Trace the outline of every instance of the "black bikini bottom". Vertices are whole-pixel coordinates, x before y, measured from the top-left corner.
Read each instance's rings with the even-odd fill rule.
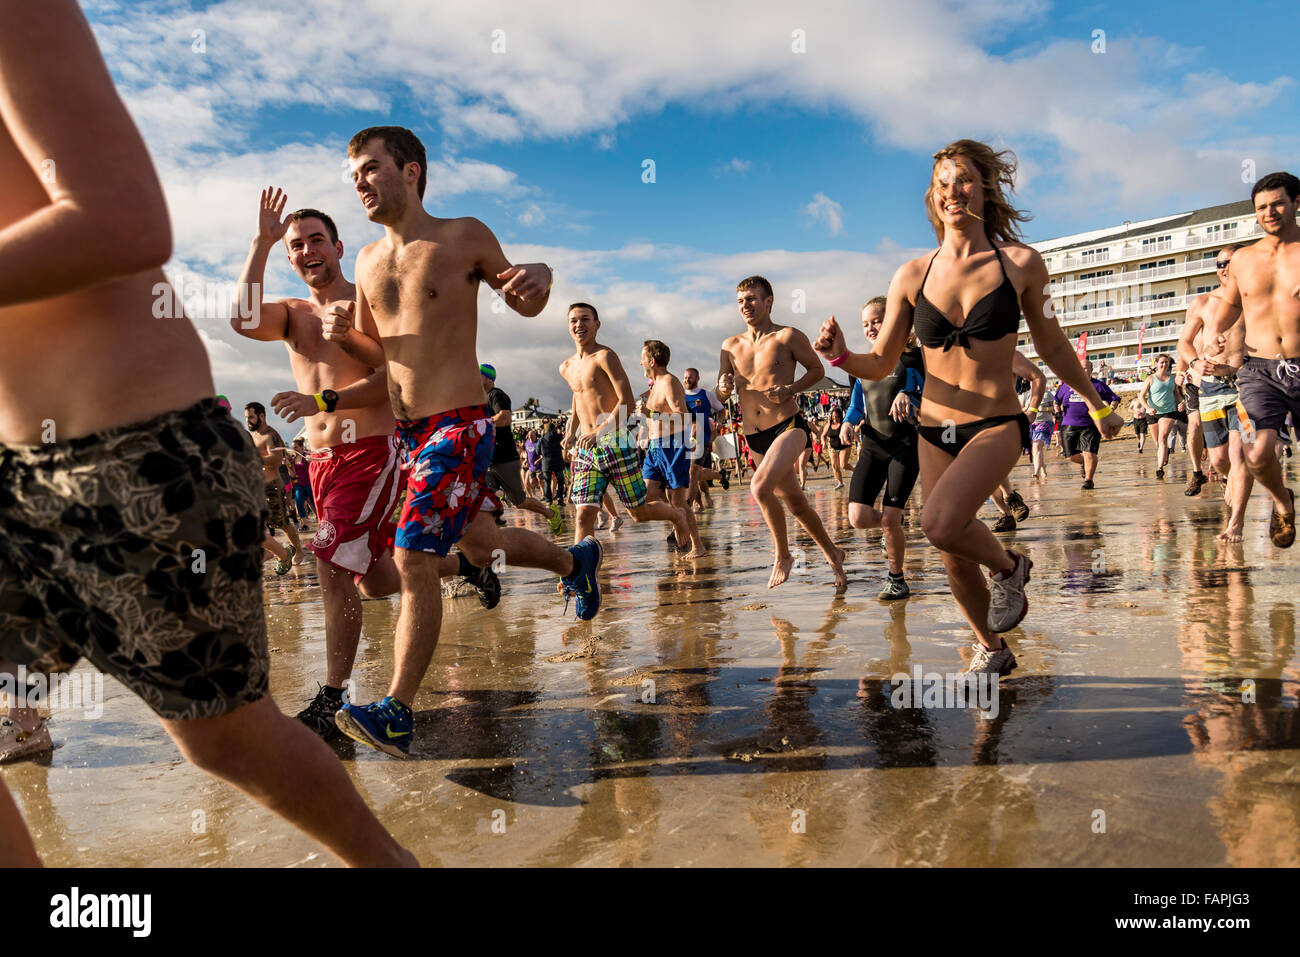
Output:
[[[1016,421],[1020,428],[1022,449],[1031,447],[1030,427],[1027,417],[1023,413],[1000,415],[958,425],[936,426],[917,425],[917,431],[921,438],[954,457],[979,433],[1007,422]]]
[[[803,431],[807,437],[807,447],[811,447],[812,441],[812,434],[807,422],[802,414],[797,414],[769,428],[745,435],[746,442],[753,451],[761,455],[766,454],[777,437],[781,434],[792,429]]]

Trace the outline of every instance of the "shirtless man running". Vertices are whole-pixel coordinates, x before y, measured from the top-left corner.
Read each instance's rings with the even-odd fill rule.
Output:
[[[268,538],[274,542],[274,529],[283,529],[290,542],[289,560],[295,565],[301,564],[301,544],[294,526],[289,517],[289,508],[280,471],[284,463],[284,439],[266,423],[266,407],[258,402],[251,402],[245,405],[245,419],[255,448],[260,456],[268,518],[266,523]]]
[[[1196,296],[1191,302],[1177,347],[1181,364],[1187,364],[1189,380],[1199,389],[1199,410],[1204,443],[1213,469],[1225,481],[1224,498],[1230,509],[1224,527],[1218,538],[1223,541],[1241,542],[1246,508],[1255,481],[1244,463],[1239,417],[1236,408],[1238,396],[1236,375],[1205,375],[1196,359],[1205,352],[1204,332],[1206,313],[1216,302],[1212,291]],[[1216,263],[1221,285],[1226,281],[1237,246],[1228,246],[1218,252]]]
[[[651,382],[651,388],[643,403],[644,411],[649,414],[648,431],[649,444],[642,472],[650,501],[661,501],[666,497],[669,502],[684,513],[689,531],[690,550],[684,557],[691,560],[703,557],[707,550],[700,539],[696,521],[688,501],[691,485],[692,448],[691,437],[692,415],[687,405],[683,384],[666,369],[670,358],[670,348],[660,340],[646,340],[641,355],[642,370]]]
[[[579,542],[592,535],[605,493],[611,486],[636,522],[663,521],[673,525],[677,542],[695,541],[690,513],[663,500],[649,501],[646,485],[637,461],[635,432],[627,423],[637,401],[618,355],[595,339],[601,323],[595,306],[577,302],[568,308],[568,326],[577,350],[558,369],[573,393],[572,409],[561,445],[572,457],[572,500],[577,510],[575,539]]]
[[[1295,537],[1295,495],[1286,485],[1278,458],[1279,434],[1289,413],[1300,422],[1300,227],[1296,224],[1300,179],[1287,171],[1266,175],[1254,184],[1251,194],[1257,220],[1266,236],[1233,254],[1230,271],[1220,288],[1211,294],[1216,301],[1205,317],[1204,351],[1197,359],[1198,373],[1223,376],[1236,372],[1239,400],[1249,420],[1242,423],[1245,462],[1253,477],[1267,490],[1273,501],[1269,532],[1274,546],[1291,547]]]
[[[825,369],[806,335],[793,327],[775,325],[770,315],[774,297],[770,283],[759,275],[742,280],[737,289],[738,309],[748,329],[722,343],[717,394],[724,402],[735,392],[739,398],[747,443],[756,465],[749,492],[760,507],[773,540],[774,560],[768,588],[779,586],[789,578],[794,559],[789,549],[784,504],[821,549],[833,571],[836,593],[841,593],[848,588],[843,566],[846,553],[832,542],[820,518],[801,490],[794,465],[812,442],[809,426],[797,407],[796,396],[822,379]],[[796,363],[805,367],[807,373],[795,381]]]
[[[280,189],[265,189],[260,198],[257,230],[241,275],[230,324],[237,333],[257,341],[285,343],[298,391],[275,395],[271,405],[289,422],[305,418],[307,443],[311,451],[309,471],[319,522],[317,533],[308,546],[315,555],[325,611],[326,679],[315,698],[297,717],[324,738],[337,734],[334,715],[342,705],[343,685],[351,675],[361,633],[362,596],[376,598],[397,593],[401,581],[388,546],[396,529],[390,518],[401,487],[392,409],[385,391],[374,389],[366,405],[338,407],[339,391],[372,375],[378,355],[374,343],[353,327],[356,290],[342,275],[343,248],[333,218],[316,209],[303,209],[281,217],[288,199]],[[282,239],[291,267],[308,286],[308,297],[263,301],[263,279],[269,254]],[[442,577],[464,575],[480,590],[480,599],[489,608],[499,600],[500,586],[491,568],[473,568],[462,555],[443,559]]]
[[[349,865],[415,864],[367,808],[335,754],[309,730],[280,711],[267,688],[269,662],[260,572],[262,475],[250,438],[217,399],[204,346],[161,269],[173,250],[168,210],[149,154],[115,89],[89,26],[74,0],[48,0],[39,4],[0,3],[0,258],[0,659],[48,673],[69,671],[82,657],[118,680],[150,706],[187,760],[228,782],[328,847]],[[5,786],[0,781],[0,866],[39,863],[32,840]],[[57,177],[45,176],[49,157],[57,157]]]
[[[553,273],[546,264],[510,265],[493,233],[476,218],[436,219],[422,207],[428,173],[425,147],[409,129],[388,126],[363,129],[349,142],[348,155],[356,190],[369,219],[384,226],[385,236],[362,249],[357,260],[356,330],[373,340],[375,364],[386,363],[388,387],[400,445],[406,456],[406,496],[394,541],[402,598],[394,649],[395,669],[387,697],[366,706],[344,705],[335,715],[342,732],[395,757],[409,755],[413,726],[411,705],[433,657],[441,627],[441,564],[456,543],[475,566],[489,566],[498,550],[510,566],[542,568],[555,572],[577,597],[578,617],[588,621],[599,610],[600,598],[596,575],[601,549],[594,537],[565,550],[522,528],[498,528],[490,513],[501,507],[486,483],[495,438],[476,352],[479,283],[488,282],[518,314],[537,316],[547,303]]]

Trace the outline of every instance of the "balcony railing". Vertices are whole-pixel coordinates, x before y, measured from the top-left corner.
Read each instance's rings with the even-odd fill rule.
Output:
[[[1086,345],[1089,350],[1134,344],[1138,342],[1139,330],[1129,330],[1121,332],[1096,335],[1089,333]],[[1157,342],[1166,342],[1172,339],[1176,339],[1181,335],[1182,323],[1176,322],[1162,326],[1148,327],[1142,332],[1144,347]],[[1036,357],[1038,354],[1031,341],[1024,347],[1026,356]]]
[[[1110,319],[1123,319],[1169,311],[1185,309],[1188,301],[1195,296],[1181,295],[1152,300],[1084,310],[1058,311],[1057,318],[1062,326]]]
[[[1183,249],[1197,249],[1210,245],[1240,240],[1262,234],[1262,230],[1255,220],[1244,223],[1230,223],[1220,230],[1213,233],[1200,232],[1142,245],[1140,239],[1117,241],[1123,243],[1118,250],[1110,248],[1087,253],[1057,255],[1049,253],[1053,260],[1052,269],[1057,272],[1105,263],[1119,263]]]
[[[1147,282],[1215,272],[1214,259],[1205,259],[1142,270],[1128,270],[1113,275],[1061,282],[1054,282],[1052,286],[1052,296],[1071,294],[1087,291],[1133,284],[1139,282]]]

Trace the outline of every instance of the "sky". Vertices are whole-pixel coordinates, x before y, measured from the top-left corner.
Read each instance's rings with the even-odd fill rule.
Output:
[[[674,373],[692,364],[712,383],[723,338],[744,329],[733,298],[737,281],[757,272],[775,286],[774,319],[812,335],[831,313],[854,326],[861,303],[885,290],[896,267],[936,245],[921,203],[934,152],[957,138],[974,138],[1014,151],[1020,161],[1015,203],[1033,214],[1024,237],[1032,241],[1249,198],[1245,172],[1300,167],[1294,2],[1051,3],[1041,0],[778,2],[508,3],[411,0],[321,0],[305,6],[274,0],[81,0],[115,80],[149,146],[172,212],[175,250],[167,269],[208,349],[218,389],[240,406],[294,387],[284,344],[246,341],[229,329],[226,306],[254,234],[260,189],[282,186],[291,208],[322,208],[339,223],[348,279],[358,250],[383,232],[366,218],[346,173],[346,143],[363,126],[409,126],[426,145],[430,167],[425,206],[436,217],[475,216],[493,229],[512,263],[546,261],[556,273],[549,306],[535,319],[492,312],[486,285],[480,292],[478,352],[517,406],[534,397],[547,409],[568,408],[570,396],[556,368],[573,349],[564,318],[569,301],[592,301],[601,312],[601,340],[617,350],[638,388],[640,343],[654,337],[670,345]],[[278,255],[265,276],[268,297],[303,295],[306,289]]]

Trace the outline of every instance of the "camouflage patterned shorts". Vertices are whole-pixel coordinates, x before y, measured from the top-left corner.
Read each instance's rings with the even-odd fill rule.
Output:
[[[49,674],[69,670],[83,657],[127,686],[164,719],[187,719],[222,715],[267,693],[268,660],[261,578],[265,494],[259,460],[245,430],[212,398],[192,407],[89,436],[45,445],[0,447],[0,658]]]

